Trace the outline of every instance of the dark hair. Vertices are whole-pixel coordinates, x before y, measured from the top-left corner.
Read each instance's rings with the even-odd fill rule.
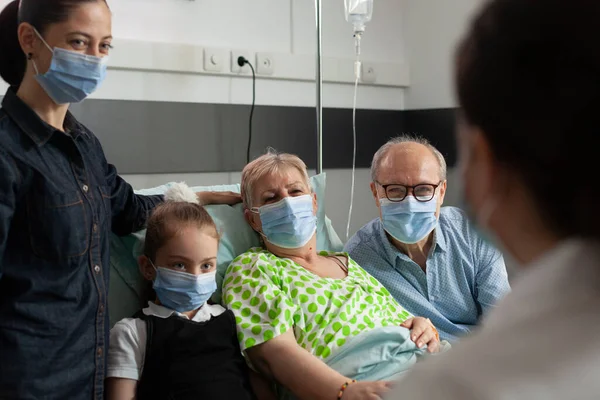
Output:
[[[157,252],[165,243],[178,234],[182,227],[195,226],[199,229],[208,228],[208,234],[212,236],[218,240],[220,238],[215,223],[203,206],[197,204],[185,202],[168,201],[161,204],[154,209],[148,220],[144,244],[144,254],[154,262]]]
[[[107,2],[103,0],[19,0],[14,0],[5,7],[0,14],[0,75],[10,86],[19,86],[23,78],[26,68],[26,56],[21,49],[18,39],[18,27],[20,23],[27,22],[37,29],[42,36],[49,25],[66,21],[73,9],[82,4],[100,1]]]
[[[600,196],[600,185],[598,181],[598,147],[600,140],[600,54],[597,47],[600,36],[600,0],[493,0],[486,5],[473,21],[467,34],[458,48],[456,62],[456,82],[459,101],[467,123],[480,128],[487,140],[495,160],[517,175],[527,187],[541,215],[555,233],[564,236],[600,237],[597,203]]]

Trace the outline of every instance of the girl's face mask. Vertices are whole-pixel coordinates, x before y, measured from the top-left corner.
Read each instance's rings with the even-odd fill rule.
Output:
[[[212,295],[217,290],[216,277],[216,271],[197,275],[162,267],[156,267],[152,264],[156,271],[156,276],[153,283],[153,287],[162,305],[178,312],[185,312],[195,310],[201,307]]]

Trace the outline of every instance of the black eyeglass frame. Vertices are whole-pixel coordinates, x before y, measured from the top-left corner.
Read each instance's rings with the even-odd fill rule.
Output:
[[[429,202],[435,197],[437,188],[445,181],[441,181],[437,184],[420,184],[412,186],[399,184],[390,184],[384,185],[377,181],[374,182],[383,188],[386,197],[389,201],[394,202],[399,202],[404,201],[411,191],[413,195],[417,201],[422,202]],[[433,191],[431,196],[429,199],[425,200],[420,199],[416,196],[414,196],[415,189],[422,186],[433,187]],[[392,199],[388,194],[387,188],[391,186],[402,187],[406,188],[406,192],[403,198],[396,198]]]

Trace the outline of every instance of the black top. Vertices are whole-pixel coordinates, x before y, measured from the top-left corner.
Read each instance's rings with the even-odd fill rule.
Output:
[[[229,310],[205,322],[195,322],[174,315],[165,319],[140,313],[136,316],[145,320],[147,328],[147,340],[143,371],[136,395],[139,400],[153,399],[194,400],[225,400],[229,399],[242,400],[255,399],[249,381],[248,369],[240,350],[233,313]]]
[[[143,227],[149,212],[163,197],[137,197],[130,186],[118,176],[115,167],[107,163],[98,139],[69,113],[65,121],[66,134],[48,125],[9,89],[4,97],[0,113],[0,399],[102,399],[109,330],[107,303],[109,276],[109,236],[111,229],[117,234],[127,234]]]

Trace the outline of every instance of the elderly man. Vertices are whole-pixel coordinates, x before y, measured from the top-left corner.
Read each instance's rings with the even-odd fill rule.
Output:
[[[371,189],[381,216],[367,224],[350,239],[345,249],[355,261],[380,281],[409,312],[430,318],[439,331],[442,339],[452,341],[467,333],[490,308],[505,294],[510,290],[503,258],[499,252],[477,234],[462,211],[453,207],[442,207],[446,190],[446,163],[441,153],[424,139],[402,136],[391,140],[379,149],[374,157],[371,170],[372,178]]]

